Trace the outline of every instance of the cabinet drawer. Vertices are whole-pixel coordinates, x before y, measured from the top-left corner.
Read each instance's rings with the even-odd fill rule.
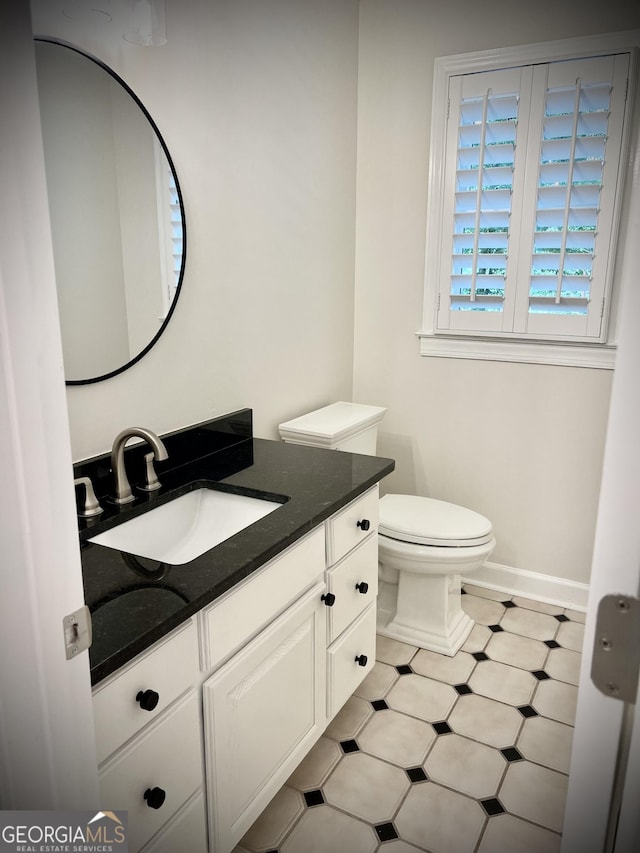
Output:
[[[376,646],[376,606],[374,601],[369,607],[347,631],[331,645],[328,651],[328,686],[327,707],[329,719],[333,718],[362,681],[374,667]],[[366,656],[366,665],[361,666],[357,659]]]
[[[378,588],[378,545],[377,536],[373,535],[367,539],[327,573],[328,591],[335,595],[335,603],[328,609],[329,619],[329,642],[335,640],[361,612],[365,610],[371,602],[376,600]]]
[[[165,828],[144,847],[143,853],[176,853],[176,851],[188,851],[188,853],[207,853],[208,849],[206,825],[206,813],[203,793],[198,791],[171,820]]]
[[[327,539],[327,564],[332,565],[338,561],[368,536],[373,536],[377,533],[379,513],[378,506],[378,487],[376,486],[354,501],[353,501],[342,510],[330,518],[326,523]]]
[[[190,687],[198,676],[198,642],[195,622],[189,622],[136,658],[132,662],[96,687],[93,694],[93,709],[95,724],[98,762],[102,763],[110,754],[159,714],[181,694]],[[158,694],[157,705],[151,710],[144,710],[136,697],[148,690]],[[155,697],[147,695],[152,704]]]
[[[128,810],[128,830],[129,848],[132,853],[139,850],[151,836],[155,834],[202,784],[202,759],[198,695],[192,690],[187,696],[180,700],[160,718],[148,727],[130,744],[104,765],[99,775],[101,801],[108,810]],[[166,793],[165,800],[159,808],[150,807],[144,798],[145,790],[159,788]]]
[[[324,570],[324,528],[320,526],[286,550],[220,598],[202,612],[202,621],[204,640],[204,657],[202,665],[204,671],[213,669],[254,636],[322,577]]]

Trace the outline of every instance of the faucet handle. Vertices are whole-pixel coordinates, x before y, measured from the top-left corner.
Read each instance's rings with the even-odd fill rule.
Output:
[[[161,485],[154,468],[153,461],[155,457],[155,453],[152,451],[144,455],[146,467],[146,484],[138,487],[145,491],[153,491],[159,489]]]
[[[95,516],[100,514],[104,511],[97,499],[95,493],[92,483],[89,477],[80,477],[74,480],[74,486],[81,485],[85,487],[85,498],[83,510],[77,514],[86,518]]]

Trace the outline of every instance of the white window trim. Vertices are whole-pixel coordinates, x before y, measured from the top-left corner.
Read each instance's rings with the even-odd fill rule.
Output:
[[[442,236],[442,218],[430,215],[427,220],[423,327],[416,333],[420,341],[421,356],[520,362],[611,369],[615,366],[615,342],[613,338],[615,305],[620,302],[616,291],[619,284],[614,273],[611,313],[607,340],[603,343],[585,344],[580,343],[510,339],[506,338],[450,335],[435,331],[435,318],[438,290],[437,277],[425,275],[435,247],[441,246]],[[432,114],[443,116],[446,111],[449,78],[453,75],[486,71],[522,65],[602,55],[615,51],[629,51],[631,55],[628,99],[633,103],[640,30],[553,41],[440,57],[434,63]],[[444,156],[446,140],[446,122],[432,122],[429,164],[429,201],[427,209],[432,210],[432,198],[441,199],[444,191]],[[632,113],[624,132],[621,163],[627,163],[632,128],[637,118]],[[612,240],[617,244],[618,230],[616,225]],[[622,180],[621,191],[625,188]]]

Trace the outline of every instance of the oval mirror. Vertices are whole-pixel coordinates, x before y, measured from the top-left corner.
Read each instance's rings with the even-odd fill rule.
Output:
[[[182,284],[186,253],[186,231],[182,197],[174,167],[166,145],[145,107],[119,76],[96,59],[64,43],[39,37],[36,41],[36,60],[43,141],[66,381],[69,386],[97,382],[120,373],[142,358],[160,337],[172,315]]]

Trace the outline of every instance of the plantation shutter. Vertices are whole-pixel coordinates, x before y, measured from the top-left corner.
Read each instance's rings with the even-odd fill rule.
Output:
[[[536,68],[535,86],[544,105],[540,124],[535,185],[528,187],[527,195],[535,200],[535,207],[526,221],[531,241],[528,247],[523,244],[523,259],[528,257],[527,268],[521,267],[522,281],[529,280],[519,328],[539,336],[599,338],[613,264],[612,252],[618,178],[629,56],[622,55],[554,63]]]
[[[169,303],[171,303],[175,295],[179,282],[179,278],[182,265],[183,249],[183,234],[182,217],[177,187],[176,188],[175,177],[171,168],[168,168],[169,174],[168,180],[171,233],[172,259],[172,275],[169,281]]]
[[[451,238],[443,240],[441,268],[447,271],[440,294],[439,328],[464,331],[480,329],[495,332],[512,326],[513,304],[507,281],[510,237],[513,227],[513,191],[516,180],[516,155],[524,129],[520,119],[523,82],[530,88],[530,73],[528,69],[518,68],[455,76],[450,81],[445,168],[445,185],[454,191],[446,193],[443,219]]]
[[[437,331],[543,338],[599,338],[603,303],[608,291],[611,268],[610,246],[614,224],[628,61],[626,54],[451,76],[446,136],[441,274],[436,325]]]
[[[170,310],[178,288],[184,250],[184,232],[179,192],[174,171],[158,139],[154,139],[155,170],[160,272],[160,283],[162,294],[162,314],[160,319],[166,318]]]

